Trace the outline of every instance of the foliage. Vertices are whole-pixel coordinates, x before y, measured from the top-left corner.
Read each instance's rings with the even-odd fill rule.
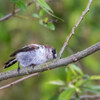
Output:
[[[86,91],[92,93],[100,93],[100,86],[95,85],[97,84],[93,85],[93,81],[97,79],[98,81],[100,78],[100,76],[99,75],[95,76],[89,76],[83,73],[81,69],[77,66],[73,64],[71,64],[67,69],[67,67],[65,68],[66,74],[66,78],[67,76],[66,80],[52,81],[48,82],[49,84],[56,85],[58,86],[58,84],[60,89],[61,87],[62,91],[61,90],[60,95],[58,95],[58,100],[70,100],[72,97],[73,96],[75,95],[76,96],[75,99],[77,99],[77,94],[79,98],[80,95],[85,95],[85,93]]]
[[[11,0],[11,2],[16,4],[21,10],[25,10],[26,8],[26,7],[25,3],[20,0]]]
[[[56,18],[59,20],[63,21],[64,20],[54,15],[54,13],[53,11],[50,7],[44,0],[36,0],[36,1],[42,9],[40,10],[39,15],[34,13],[33,15],[35,18],[39,18],[40,20],[39,20],[39,23],[44,26],[52,30],[55,30],[55,27],[54,24],[52,23],[53,22],[53,20],[51,22],[47,16],[46,18],[41,18],[45,16],[46,13]],[[21,10],[25,10],[26,9],[26,6],[25,3],[20,0],[11,0],[12,3],[15,3]],[[44,12],[44,11],[46,11]],[[45,13],[45,12],[47,12]]]
[[[88,1],[86,0],[53,0],[49,0],[50,2],[47,2],[48,0],[44,1],[45,0],[36,0],[36,2],[30,6],[28,7],[26,6],[27,0],[1,0],[0,3],[0,18],[2,18],[7,14],[13,10],[13,4],[17,10],[17,8],[21,9],[21,12],[17,13],[12,17],[4,21],[0,22],[0,61],[1,71],[5,71],[18,69],[17,68],[17,64],[16,64],[9,68],[5,70],[3,68],[4,64],[9,58],[10,53],[17,49],[22,47],[30,43],[35,43],[46,44],[51,45],[56,48],[58,52],[61,48],[63,44],[65,41],[66,36],[70,33],[72,28],[86,6]],[[77,100],[79,100],[81,95],[85,95],[86,92],[91,94],[100,93],[100,85],[99,87],[100,81],[100,60],[99,62],[100,56],[100,52],[98,52],[80,61],[79,64],[83,67],[79,69],[78,65],[74,64],[69,65],[69,67],[66,67],[53,70],[42,73],[39,76],[28,79],[14,86],[7,89],[0,91],[2,92],[0,95],[0,100],[16,100],[21,99],[26,100],[30,99],[31,100],[65,100],[69,100],[73,97],[77,98]],[[77,52],[99,41],[100,41],[100,28],[99,30],[100,24],[100,16],[99,12],[100,8],[100,2],[99,0],[95,0],[92,4],[89,12],[85,17],[85,18],[75,32],[75,34],[69,43],[69,47],[75,52]],[[64,52],[62,57],[66,57],[70,55],[70,50],[66,50],[69,48],[67,48]],[[15,79],[10,79],[12,80],[3,81],[5,82],[0,84],[3,85],[9,83]],[[62,20],[63,18],[64,22]]]

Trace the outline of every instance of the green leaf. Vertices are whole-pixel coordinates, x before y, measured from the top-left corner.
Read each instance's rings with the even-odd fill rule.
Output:
[[[25,10],[27,8],[25,3],[20,0],[11,0],[12,3],[16,3],[16,4],[21,10]]]
[[[61,86],[65,85],[64,81],[58,80],[56,81],[50,81],[49,84],[51,84]]]
[[[75,85],[77,87],[79,87],[83,85],[86,81],[87,80],[82,80],[84,79],[77,81]]]
[[[35,13],[31,15],[34,16],[32,17],[39,18],[39,15]]]
[[[84,87],[87,91],[95,93],[100,93],[100,86],[94,85],[91,85],[87,86]]]
[[[81,75],[83,76],[84,74],[81,69],[74,64],[69,65],[72,67],[70,68],[72,68],[76,71]]]
[[[11,0],[12,3],[16,3],[16,4],[21,10],[25,10],[27,8],[25,3],[23,2],[21,1],[23,0]]]
[[[37,1],[42,9],[43,9],[50,15],[62,21],[64,21],[64,20],[56,16],[55,16],[53,11],[49,6],[44,0],[37,0]]]
[[[77,82],[75,84],[76,87],[80,87],[81,85],[81,87],[91,85],[91,79],[90,81],[89,76],[85,75],[79,80],[77,80]]]
[[[45,23],[43,24],[47,24],[49,21],[48,17],[46,17],[43,22]]]
[[[67,75],[66,78],[67,82],[70,82],[72,78],[72,71],[68,68],[64,69],[67,71]]]
[[[92,80],[100,80],[100,75],[94,75],[89,78]]]
[[[45,10],[53,13],[53,11],[49,6],[44,0],[37,0],[37,1],[41,7]]]
[[[58,100],[70,100],[73,95],[75,92],[75,88],[68,88],[60,94]]]
[[[42,17],[44,16],[46,12],[44,11],[46,10],[41,9],[39,13],[39,16]]]
[[[73,67],[69,67],[72,72],[74,75],[74,76],[78,76],[78,75],[76,71]]]
[[[15,3],[18,5],[17,6],[22,10],[25,10],[27,8],[24,2],[20,1],[19,1]]]
[[[47,25],[48,28],[52,30],[55,30],[55,27],[53,23],[49,22]]]
[[[52,22],[48,22],[48,20],[46,18],[45,20],[41,19],[39,20],[39,24],[43,25],[45,27],[49,28],[51,30],[55,30],[55,27],[53,23]]]

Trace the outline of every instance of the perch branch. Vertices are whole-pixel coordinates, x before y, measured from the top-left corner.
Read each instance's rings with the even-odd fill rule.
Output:
[[[18,12],[20,11],[20,9],[16,9],[16,10],[11,13],[10,13],[5,16],[1,18],[0,17],[0,22],[8,19],[13,16]],[[34,0],[30,1],[30,2],[26,4],[27,7],[31,5],[36,1]]]
[[[87,13],[89,11],[91,3],[92,3],[92,0],[89,0],[85,10],[82,12],[82,14],[79,19],[75,25],[72,29],[71,33],[66,37],[66,40],[61,49],[59,53],[59,57],[57,58],[60,58],[66,46],[68,45],[69,41],[71,38],[75,33],[76,28],[77,28]]]
[[[53,69],[61,67],[66,66],[69,64],[74,63],[72,62],[76,62],[85,57],[99,50],[100,50],[100,42],[96,43],[97,44],[90,46],[92,47],[89,47],[84,50],[70,56],[65,58],[60,59],[56,59],[50,62],[48,62],[44,64],[35,66],[34,69],[32,66],[25,68],[20,69],[20,71],[18,74],[17,70],[16,70],[5,72],[0,73],[0,81],[1,81],[11,78],[19,76],[26,75],[39,72],[47,71],[49,69],[47,68],[52,69]]]

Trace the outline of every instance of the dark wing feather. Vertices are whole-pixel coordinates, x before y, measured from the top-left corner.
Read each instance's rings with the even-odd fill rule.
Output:
[[[30,51],[36,49],[40,48],[39,47],[32,45],[28,45],[30,46],[26,46],[14,52],[10,55],[10,57],[14,57],[17,53],[21,52],[25,52]]]

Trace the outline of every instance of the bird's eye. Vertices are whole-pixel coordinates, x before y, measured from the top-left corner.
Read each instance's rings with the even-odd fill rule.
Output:
[[[53,49],[52,52],[54,54],[56,54],[56,49]]]
[[[54,49],[52,50],[53,56],[54,60],[56,57],[56,49]]]

